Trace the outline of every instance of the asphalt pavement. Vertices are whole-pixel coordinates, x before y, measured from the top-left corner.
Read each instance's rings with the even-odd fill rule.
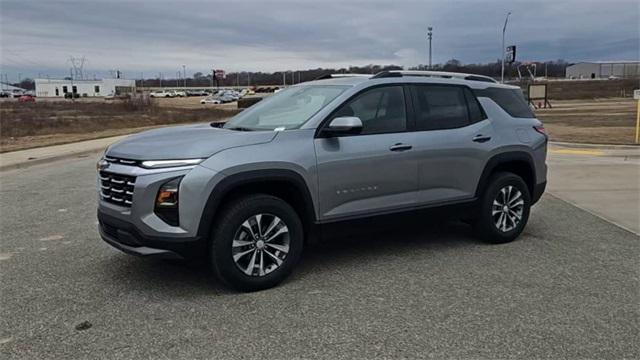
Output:
[[[95,155],[2,172],[0,178],[0,355],[1,359],[160,358],[274,358],[370,359],[375,358],[493,359],[640,358],[640,243],[637,235],[547,193],[534,208],[524,235],[511,244],[487,245],[475,240],[468,226],[457,222],[388,229],[373,235],[338,238],[308,249],[295,274],[279,287],[247,295],[226,290],[201,266],[136,258],[121,253],[99,240],[96,227]]]

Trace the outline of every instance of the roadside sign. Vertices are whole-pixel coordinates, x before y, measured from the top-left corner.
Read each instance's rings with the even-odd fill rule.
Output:
[[[225,71],[223,70],[215,70],[215,75],[216,79],[224,79],[225,77]]]
[[[635,143],[638,144],[640,143],[640,89],[635,89],[634,92],[634,99],[638,100],[637,104],[636,127],[635,139]]]
[[[516,56],[516,47],[515,45],[511,45],[506,48],[506,62],[511,63],[515,62]]]

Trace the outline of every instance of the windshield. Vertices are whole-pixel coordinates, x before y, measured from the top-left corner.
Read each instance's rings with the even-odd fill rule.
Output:
[[[266,98],[250,108],[237,115],[225,124],[224,128],[230,129],[257,130],[292,129],[302,125],[316,113],[348,88],[348,86],[322,85],[311,85],[307,86],[295,86],[279,92]]]

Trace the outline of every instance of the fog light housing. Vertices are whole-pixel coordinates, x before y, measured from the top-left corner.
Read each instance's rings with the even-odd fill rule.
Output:
[[[157,216],[169,225],[175,226],[179,226],[179,187],[182,177],[178,177],[165,182],[160,188],[156,196],[154,211]]]

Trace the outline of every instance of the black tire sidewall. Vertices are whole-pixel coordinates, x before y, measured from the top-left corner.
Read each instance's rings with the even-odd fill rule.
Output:
[[[212,233],[210,252],[211,265],[217,277],[229,286],[242,291],[254,291],[273,287],[282,281],[290,274],[300,258],[303,249],[304,239],[303,226],[295,210],[283,200],[269,195],[251,195],[236,200],[225,207],[215,224]],[[237,267],[232,257],[232,242],[237,230],[245,220],[259,213],[266,213],[278,216],[288,227],[290,238],[290,250],[282,265],[277,269],[270,273],[260,277],[246,275]]]
[[[515,174],[506,172],[503,172],[493,175],[482,197],[481,202],[479,207],[480,215],[475,224],[475,230],[482,240],[492,243],[505,243],[515,240],[521,233],[527,224],[530,212],[531,200],[530,192],[526,184],[521,177]],[[492,215],[491,216],[493,202],[500,190],[509,185],[516,187],[522,194],[524,205],[522,219],[515,228],[507,232],[500,231],[495,225]]]

